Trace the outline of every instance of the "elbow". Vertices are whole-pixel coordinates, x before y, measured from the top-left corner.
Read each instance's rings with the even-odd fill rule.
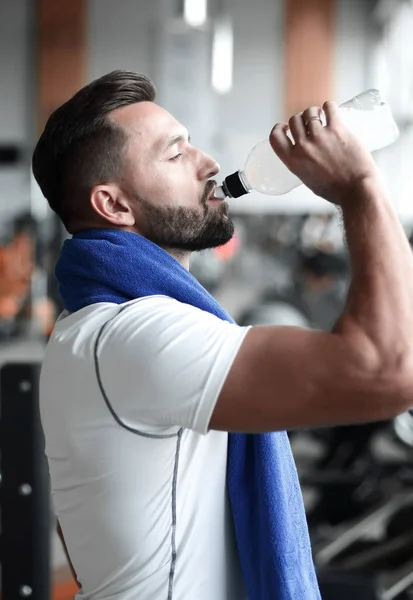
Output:
[[[354,347],[353,361],[354,373],[358,373],[354,380],[360,393],[359,400],[362,400],[358,406],[361,411],[365,413],[366,420],[378,421],[391,419],[413,407],[413,348],[405,344],[394,344],[392,350],[379,348],[370,339],[363,336],[358,338],[357,343]]]
[[[399,406],[394,406],[395,409],[392,415],[394,417],[403,412],[410,410],[413,406],[413,366],[409,373],[403,372],[399,372],[394,375],[392,384],[395,396],[398,400]]]
[[[386,419],[393,418],[413,407],[413,350],[410,350],[397,353],[390,359],[384,360],[379,367],[375,374],[375,384],[373,384],[377,392],[377,383],[379,383],[382,392],[384,392],[384,402],[380,403],[385,412],[383,416]]]

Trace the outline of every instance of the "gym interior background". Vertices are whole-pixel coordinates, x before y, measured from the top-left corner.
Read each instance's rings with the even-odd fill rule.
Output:
[[[413,242],[413,214],[411,164],[413,149],[413,0],[142,0],[0,0],[0,349],[1,377],[0,459],[2,599],[69,600],[76,592],[56,530],[49,499],[41,436],[36,409],[38,368],[45,344],[61,307],[53,276],[53,265],[66,234],[49,210],[30,173],[32,149],[49,114],[88,81],[114,69],[129,69],[147,74],[157,83],[158,101],[187,126],[195,143],[218,159],[223,176],[242,167],[250,148],[267,136],[273,124],[306,107],[331,98],[341,103],[369,88],[379,88],[390,105],[400,130],[400,140],[393,146],[376,154],[384,179],[408,235]],[[413,599],[413,419],[409,412],[392,422],[291,433],[291,441],[299,469],[324,599],[403,600]],[[241,324],[291,324],[327,330],[340,312],[348,281],[348,264],[338,216],[334,209],[302,187],[280,198],[253,193],[230,203],[236,226],[236,237],[224,247],[194,256],[191,270]]]

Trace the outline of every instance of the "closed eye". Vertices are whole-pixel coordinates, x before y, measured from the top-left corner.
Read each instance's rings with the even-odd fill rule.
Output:
[[[177,161],[182,157],[182,153],[178,153],[178,154],[170,159],[172,161]]]

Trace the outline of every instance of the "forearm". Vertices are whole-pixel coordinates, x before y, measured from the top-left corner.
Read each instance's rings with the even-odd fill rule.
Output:
[[[413,258],[409,244],[395,212],[378,181],[372,180],[363,184],[354,197],[354,201],[345,203],[343,213],[352,270],[352,279],[344,312],[337,325],[336,331],[345,333],[362,332],[371,341],[373,350],[377,352],[377,358],[382,362],[395,364],[411,355],[410,350],[413,338]]]

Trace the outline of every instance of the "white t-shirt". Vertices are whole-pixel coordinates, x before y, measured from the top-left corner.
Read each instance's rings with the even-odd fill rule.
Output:
[[[208,431],[211,414],[228,372],[248,329],[221,320],[206,312],[163,296],[153,296],[123,304],[99,303],[59,318],[48,345],[41,374],[40,401],[55,512],[60,522],[71,559],[82,587],[77,599],[88,600],[241,600],[245,597],[226,490],[227,432]]]

